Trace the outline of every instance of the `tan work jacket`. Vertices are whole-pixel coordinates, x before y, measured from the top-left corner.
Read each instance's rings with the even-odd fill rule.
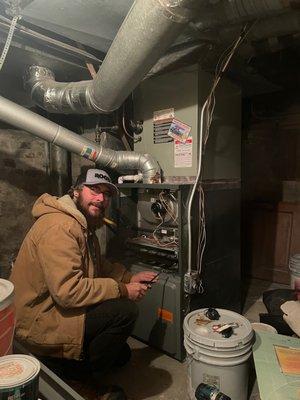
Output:
[[[128,283],[132,275],[120,264],[113,264],[101,258],[98,250],[97,264],[95,266],[88,247],[88,232],[86,219],[76,207],[72,199],[68,195],[58,198],[45,194],[36,201],[32,211],[36,221],[24,239],[18,255],[10,278],[15,286],[16,326],[16,337],[31,351],[36,354],[76,359],[81,359],[84,332],[85,312],[87,307],[106,300],[120,297],[121,282]]]

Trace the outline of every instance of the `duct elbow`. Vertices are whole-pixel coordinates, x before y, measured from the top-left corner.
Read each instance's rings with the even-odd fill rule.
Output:
[[[32,100],[40,107],[46,110],[44,103],[45,103],[44,99],[47,91],[48,85],[53,83],[55,79],[54,74],[50,69],[43,67],[32,65],[26,69],[23,79],[24,83],[24,87],[26,91],[30,94]]]
[[[159,165],[155,158],[153,157],[149,154],[142,154],[140,158],[140,166],[141,172],[143,176],[143,182],[152,184],[161,182],[161,170]]]
[[[33,65],[26,70],[24,77],[24,86],[31,96],[32,100],[40,107],[49,112],[68,114],[73,113],[88,114],[98,112],[98,110],[95,110],[91,98],[91,85],[92,81],[83,81],[66,83],[60,82],[56,82],[54,73],[49,68]]]
[[[194,14],[195,6],[199,0],[140,0],[135,1],[119,30],[98,72],[93,80],[67,83],[56,82],[53,74],[49,69],[32,65],[27,71],[25,79],[25,85],[31,94],[32,99],[41,107],[50,112],[70,114],[71,113],[85,114],[96,113],[110,113],[118,108],[144,77],[151,68],[165,52],[189,22]]]
[[[141,174],[144,183],[148,183],[152,184],[161,182],[161,170],[159,165],[156,159],[149,154],[143,154],[131,151],[117,151],[101,147],[98,147],[99,150],[97,160],[95,161],[97,165],[101,166],[101,167],[114,169],[122,173],[130,171],[130,176],[134,171]]]

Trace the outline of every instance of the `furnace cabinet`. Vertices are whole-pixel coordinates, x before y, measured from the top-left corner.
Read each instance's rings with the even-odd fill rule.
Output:
[[[145,270],[152,270],[160,273],[157,283],[152,284],[145,297],[137,303],[139,308],[139,316],[133,334],[137,338],[157,348],[182,361],[185,357],[182,326],[185,315],[195,309],[205,307],[218,307],[240,312],[240,190],[238,184],[219,182],[206,182],[204,186],[207,241],[202,268],[204,294],[187,295],[184,291],[184,275],[187,269],[187,203],[192,185],[158,184],[151,185],[139,184],[119,184],[119,196],[114,208],[114,217],[119,227],[112,236],[108,250],[113,259],[126,265],[131,272],[136,273]],[[157,219],[153,205],[161,199],[162,192],[166,202],[169,195],[172,201],[175,218],[166,216],[163,223]],[[198,223],[193,216],[193,235],[192,249],[194,266],[196,252]],[[197,216],[198,203],[196,197],[193,207],[193,215]],[[153,233],[159,240],[153,239]]]
[[[120,192],[115,216],[118,221],[118,229],[112,246],[114,255],[122,249],[122,254],[119,258],[133,272],[149,269],[161,272],[158,283],[153,285],[146,297],[139,303],[140,315],[133,335],[163,350],[180,360],[184,359],[182,325],[185,314],[190,310],[202,307],[217,307],[240,311],[240,192],[241,166],[241,92],[239,86],[222,78],[215,94],[215,107],[209,136],[202,159],[201,185],[204,191],[204,204],[207,238],[203,261],[201,265],[204,293],[189,296],[184,293],[184,275],[187,269],[187,202],[198,170],[201,109],[211,88],[213,77],[194,65],[144,80],[133,93],[134,118],[143,122],[143,132],[135,137],[134,150],[140,153],[149,153],[157,159],[162,171],[162,183],[149,185],[141,183],[134,184],[126,183],[119,185]],[[197,190],[192,209],[192,246],[193,266],[195,267],[200,204]]]

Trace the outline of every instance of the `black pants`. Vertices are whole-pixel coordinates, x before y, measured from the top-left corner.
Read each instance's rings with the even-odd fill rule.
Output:
[[[113,299],[105,301],[88,309],[86,316],[84,342],[84,357],[90,368],[94,374],[100,374],[108,370],[116,361],[121,350],[132,331],[138,315],[138,307],[132,300],[121,298],[123,299]]]
[[[41,361],[44,363],[57,374],[63,378],[77,379],[79,375],[82,377],[92,374],[97,379],[114,365],[127,339],[131,333],[138,315],[138,307],[132,300],[121,298],[123,299],[113,299],[105,301],[88,309],[86,315],[84,340],[83,349],[84,361],[79,361],[46,357],[40,357]]]

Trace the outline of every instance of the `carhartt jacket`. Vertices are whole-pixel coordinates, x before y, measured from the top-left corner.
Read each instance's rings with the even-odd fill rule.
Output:
[[[36,202],[32,211],[36,221],[25,237],[18,255],[10,278],[15,287],[16,327],[16,337],[22,343],[34,354],[75,359],[80,359],[82,351],[86,308],[106,300],[120,297],[124,289],[124,284],[129,282],[132,275],[120,264],[113,264],[101,259],[98,251],[96,266],[89,250],[88,239],[89,234],[86,220],[82,213],[77,209],[72,199],[67,195],[59,198],[44,194]]]

